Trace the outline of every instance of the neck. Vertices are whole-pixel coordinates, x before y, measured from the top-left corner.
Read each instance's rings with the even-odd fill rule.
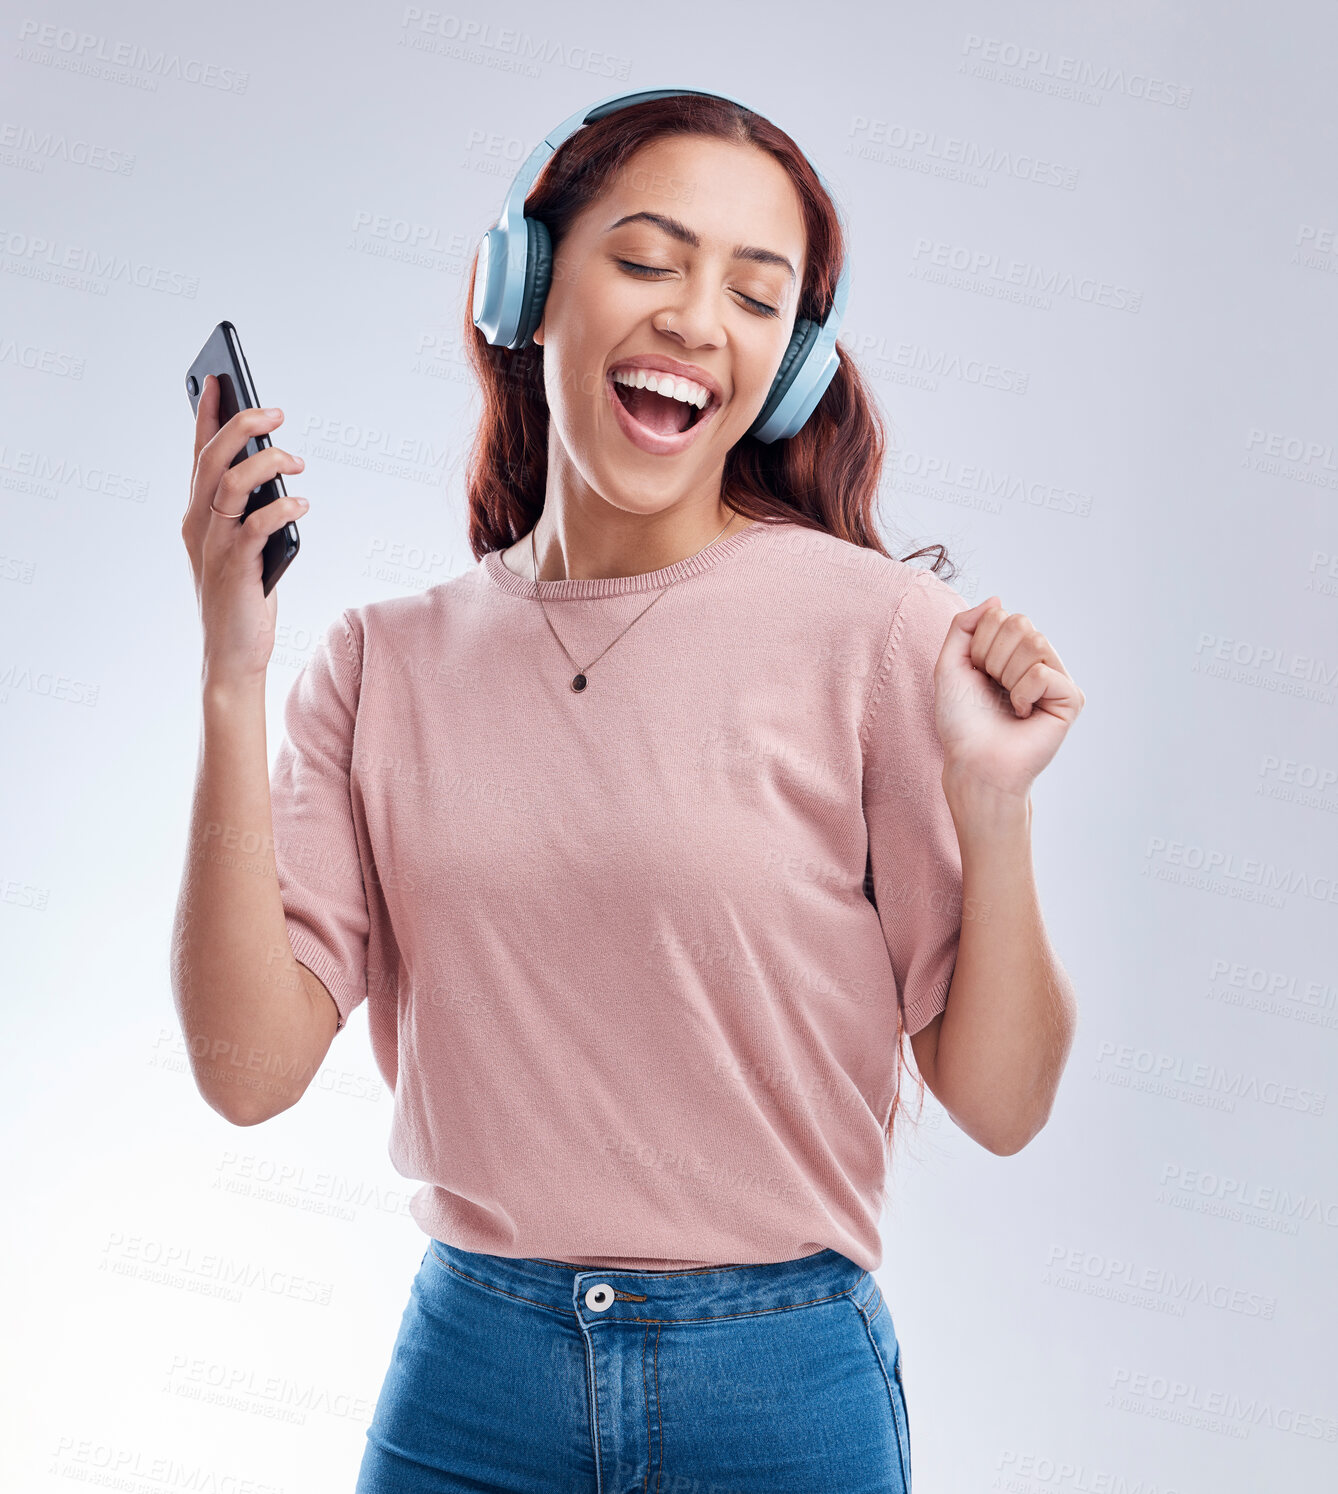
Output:
[[[532,554],[528,535],[522,542],[524,566],[521,573],[533,580],[536,556],[539,580],[612,578],[639,575],[665,568],[697,553],[716,539],[747,526],[748,522],[718,502],[706,510],[637,516],[613,509],[595,528],[575,522],[552,521],[546,508],[534,529]]]
[[[550,480],[543,510],[533,530],[533,553],[529,533],[502,553],[503,564],[525,579],[534,579],[534,558],[538,563],[539,581],[617,578],[643,574],[668,567],[697,553],[718,538],[739,532],[753,522],[734,512],[720,500],[719,490],[696,497],[690,496],[664,510],[643,514],[616,507],[588,489],[579,497],[556,492]]]

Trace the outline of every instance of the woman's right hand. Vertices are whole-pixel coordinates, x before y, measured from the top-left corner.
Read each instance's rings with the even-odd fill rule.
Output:
[[[253,489],[279,474],[301,472],[305,462],[274,445],[263,449],[233,466],[228,465],[252,437],[273,432],[284,419],[281,410],[242,409],[220,428],[218,420],[219,390],[217,378],[208,376],[197,406],[193,469],[189,505],[182,521],[182,535],[191,561],[204,636],[203,676],[211,683],[250,684],[264,676],[273,649],[277,615],[277,588],[264,595],[261,555],[269,535],[307,511],[307,500],[290,494],[260,508],[238,523]]]

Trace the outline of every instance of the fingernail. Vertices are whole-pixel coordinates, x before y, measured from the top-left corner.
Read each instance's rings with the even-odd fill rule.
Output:
[[[300,468],[305,466],[304,459],[299,455],[295,455],[294,459]]]
[[[262,412],[267,416],[272,418],[280,416],[283,413],[279,407],[268,407]]]
[[[309,507],[308,500],[302,497],[298,497],[296,501],[301,508],[305,509]]]

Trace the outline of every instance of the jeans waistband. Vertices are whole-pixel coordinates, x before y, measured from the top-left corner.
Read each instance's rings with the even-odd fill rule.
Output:
[[[689,1322],[795,1308],[839,1297],[862,1285],[871,1293],[875,1282],[864,1269],[833,1248],[788,1261],[642,1271],[588,1267],[539,1258],[515,1258],[468,1251],[433,1238],[428,1247],[442,1265],[486,1287],[518,1299],[565,1312],[574,1311],[587,1322],[616,1319]]]

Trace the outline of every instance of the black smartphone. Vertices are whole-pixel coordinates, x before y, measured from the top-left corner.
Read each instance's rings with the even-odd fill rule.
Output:
[[[186,386],[192,412],[196,412],[206,376],[212,375],[218,380],[219,390],[218,422],[221,427],[241,409],[261,407],[236,329],[232,323],[224,320],[216,326],[186,374]],[[263,553],[263,591],[267,597],[299,551],[300,541],[296,523],[290,521],[267,538]],[[238,522],[257,509],[287,494],[280,474],[251,490],[245,509]],[[250,439],[231,462],[231,467],[272,444],[266,433]]]

